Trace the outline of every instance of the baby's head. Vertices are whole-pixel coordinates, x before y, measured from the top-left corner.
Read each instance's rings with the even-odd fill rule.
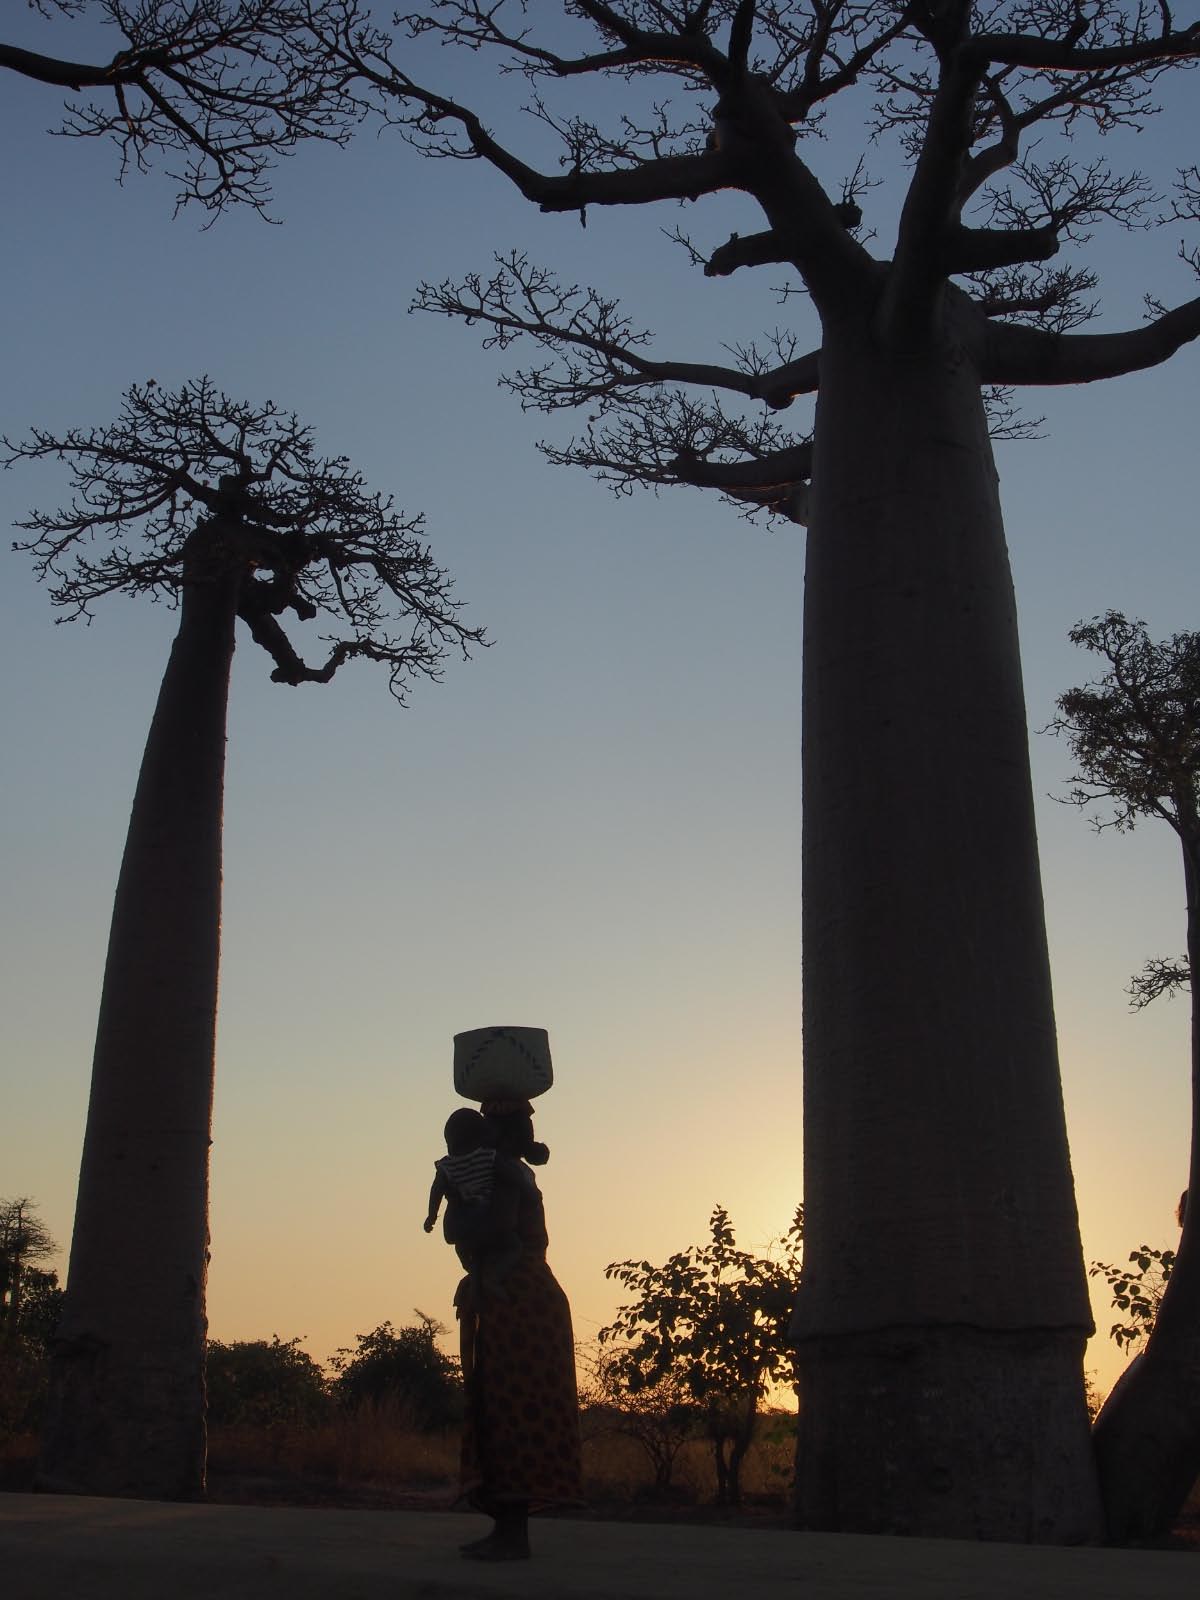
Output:
[[[461,1155],[495,1144],[495,1137],[484,1116],[478,1111],[464,1107],[454,1111],[445,1124],[444,1135],[448,1153],[452,1155]]]

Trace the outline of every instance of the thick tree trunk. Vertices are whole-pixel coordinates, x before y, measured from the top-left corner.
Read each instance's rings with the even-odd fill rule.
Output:
[[[1158,1539],[1169,1533],[1200,1474],[1200,987],[1200,834],[1193,819],[1193,837],[1184,839],[1183,849],[1187,891],[1187,938],[1192,997],[1191,1048],[1192,1123],[1187,1206],[1176,1260],[1145,1349],[1115,1385],[1096,1421],[1094,1439],[1109,1539],[1124,1542]]]
[[[806,578],[803,758],[805,1264],[794,1328],[802,1374],[797,1496],[803,1526],[851,1531],[1061,1542],[1095,1540],[1101,1533],[1082,1379],[1082,1352],[1091,1323],[1063,1114],[1038,863],[1014,602],[988,433],[976,375],[961,349],[889,359],[862,329],[827,330],[822,356]]]
[[[50,1403],[38,1472],[38,1487],[56,1491],[184,1499],[203,1493],[205,1463],[204,1374],[208,1175],[219,948],[222,807],[227,699],[235,621],[236,581],[233,576],[188,586],[141,766],[115,899],[102,994],[64,1313],[55,1343]]]

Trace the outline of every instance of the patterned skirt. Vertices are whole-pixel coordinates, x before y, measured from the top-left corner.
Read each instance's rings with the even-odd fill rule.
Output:
[[[503,1294],[485,1292],[481,1306],[470,1308],[466,1278],[455,1297],[460,1323],[467,1402],[463,1436],[460,1481],[461,1493],[475,1508],[489,1513],[506,1504],[526,1504],[533,1510],[582,1504],[579,1422],[570,1305],[543,1257],[528,1252],[502,1277]]]

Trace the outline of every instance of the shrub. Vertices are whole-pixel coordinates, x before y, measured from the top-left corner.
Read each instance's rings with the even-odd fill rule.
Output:
[[[212,1424],[262,1426],[289,1423],[311,1425],[323,1419],[330,1407],[327,1379],[318,1364],[299,1347],[299,1338],[283,1341],[276,1334],[269,1340],[223,1342],[209,1341],[207,1359],[208,1418]]]
[[[396,1329],[387,1321],[369,1333],[356,1335],[356,1349],[340,1349],[330,1360],[335,1373],[331,1388],[340,1407],[352,1412],[366,1405],[379,1406],[387,1401],[402,1406],[415,1429],[433,1431],[460,1420],[464,1409],[462,1381],[458,1362],[444,1353],[435,1341],[448,1330],[434,1319],[417,1310],[419,1324]]]

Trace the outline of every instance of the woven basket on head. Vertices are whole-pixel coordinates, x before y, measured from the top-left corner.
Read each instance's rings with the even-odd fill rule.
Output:
[[[454,1036],[454,1089],[464,1098],[475,1101],[532,1099],[552,1087],[553,1073],[547,1033],[545,1029],[511,1026],[494,1026],[467,1031]]]

